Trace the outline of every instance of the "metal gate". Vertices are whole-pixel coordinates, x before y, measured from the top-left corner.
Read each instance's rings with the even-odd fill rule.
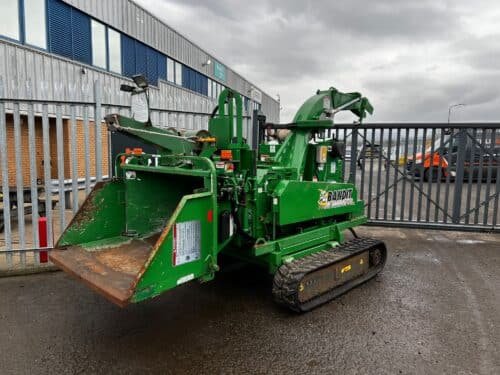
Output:
[[[346,177],[355,182],[366,205],[366,210],[370,223],[380,225],[403,226],[468,230],[499,231],[500,153],[500,123],[426,124],[407,123],[403,124],[388,124],[338,125],[333,135],[345,143]]]
[[[9,98],[4,96],[2,80],[0,76],[0,166],[1,186],[0,209],[0,274],[24,272],[50,266],[47,259],[47,250],[53,247],[54,243],[70,221],[96,182],[110,178],[112,174],[112,150],[111,137],[102,121],[107,114],[116,113],[128,116],[129,106],[102,103],[102,93],[106,88],[97,81],[90,88],[93,94],[83,95],[93,101],[54,101],[24,98]],[[196,130],[206,128],[212,109],[205,99],[189,106],[196,111],[188,110],[186,103],[170,98],[172,110],[151,109],[151,121],[159,127],[175,127],[179,129]],[[244,118],[244,137],[251,138],[251,122],[248,113]],[[152,106],[165,98],[160,97],[153,88],[150,93]]]

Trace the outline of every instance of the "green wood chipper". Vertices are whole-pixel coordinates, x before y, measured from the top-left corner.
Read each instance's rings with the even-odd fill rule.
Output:
[[[130,92],[132,97],[132,118],[110,114],[104,119],[110,131],[123,133],[156,147],[156,154],[137,152],[121,154],[117,157],[114,178],[105,182],[98,182],[60,238],[50,254],[51,261],[118,305],[123,306],[155,297],[166,291],[193,280],[204,282],[212,280],[219,269],[221,255],[246,263],[257,264],[274,277],[272,291],[276,301],[296,311],[307,311],[347,291],[373,277],[384,267],[387,248],[382,241],[357,237],[352,229],[366,222],[364,206],[353,183],[343,180],[343,143],[330,136],[335,113],[350,110],[360,121],[374,109],[360,93],[343,93],[333,88],[317,92],[300,107],[291,124],[268,124],[262,114],[256,117],[252,147],[244,139],[242,121],[242,98],[237,92],[227,89],[221,93],[206,130],[191,134],[153,126],[150,120],[147,82],[140,75],[133,78],[138,86],[122,85],[122,90]],[[347,229],[354,233],[354,239],[346,241],[344,235]]]

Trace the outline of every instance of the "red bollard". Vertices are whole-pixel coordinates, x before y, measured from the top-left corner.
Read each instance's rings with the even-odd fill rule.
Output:
[[[47,246],[47,218],[45,217],[40,217],[38,221],[38,225],[39,247],[41,248],[46,248]],[[48,261],[48,251],[46,250],[40,250],[39,253],[39,259],[40,263],[47,263]]]

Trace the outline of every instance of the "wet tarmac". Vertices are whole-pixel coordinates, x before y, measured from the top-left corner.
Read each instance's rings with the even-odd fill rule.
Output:
[[[0,279],[0,374],[112,374],[146,374],[150,373],[175,374],[302,374],[500,374],[500,235],[389,229],[366,227],[359,231],[387,241],[389,252],[388,262],[382,274],[345,295],[307,314],[299,315],[284,310],[273,303],[270,293],[270,280],[256,269],[244,269],[218,275],[215,281],[202,285],[195,283],[187,284],[152,301],[122,309],[116,307],[62,272],[5,278]]]

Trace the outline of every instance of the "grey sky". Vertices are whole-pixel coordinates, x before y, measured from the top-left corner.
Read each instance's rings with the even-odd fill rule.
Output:
[[[452,117],[458,121],[500,121],[500,4],[494,0],[421,0],[417,1],[387,0],[368,1],[356,0],[289,0],[285,1],[245,0],[135,0],[141,5],[208,51],[221,58],[226,64],[273,96],[280,94],[282,103],[281,122],[289,121],[301,103],[317,89],[333,86],[344,91],[359,91],[369,98],[376,110],[370,121],[446,121],[448,106],[454,103],[466,103],[467,107],[457,108]]]

